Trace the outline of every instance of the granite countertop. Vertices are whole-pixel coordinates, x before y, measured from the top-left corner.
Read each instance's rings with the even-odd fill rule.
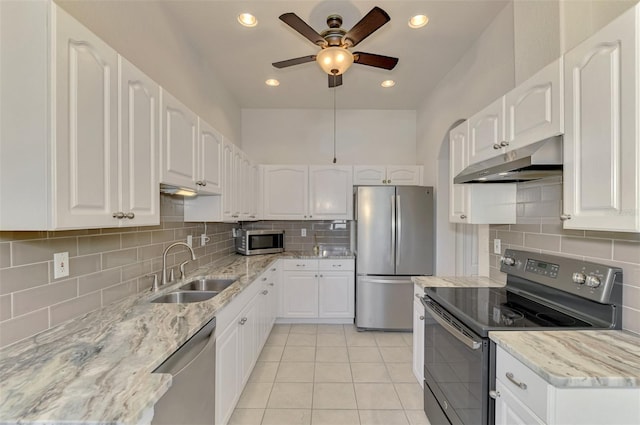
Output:
[[[156,293],[145,291],[53,328],[0,350],[0,423],[70,423],[131,424],[149,422],[151,415],[151,409],[171,385],[171,375],[150,373],[238,294],[252,283],[262,271],[279,258],[288,258],[286,253],[245,257],[234,255],[197,270],[186,279],[176,282]],[[176,289],[187,281],[203,276],[237,278],[235,282],[211,300],[188,304],[173,304],[149,303],[151,298]]]
[[[505,286],[505,282],[501,282],[497,280],[482,276],[445,277],[435,276],[413,276],[412,280],[414,284],[420,285],[424,288],[429,287],[501,287]]]
[[[286,251],[281,254],[282,258],[289,259],[355,259],[355,254],[350,251],[337,250],[335,251],[325,251],[317,254],[312,251]]]
[[[640,387],[640,336],[624,331],[600,330],[598,331],[498,331],[489,333],[490,339],[526,365],[554,387]]]

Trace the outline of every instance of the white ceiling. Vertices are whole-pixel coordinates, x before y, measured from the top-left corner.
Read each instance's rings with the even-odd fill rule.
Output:
[[[336,90],[338,108],[379,109],[416,109],[436,85],[457,62],[506,4],[508,0],[336,1],[271,1],[267,0],[239,1],[201,0],[197,1],[159,0],[159,4],[183,34],[183,39],[201,58],[233,95],[241,108],[329,108],[333,106],[333,92],[327,86],[327,77],[314,62],[277,70],[270,63],[297,57],[315,54],[319,49],[277,18],[284,12],[294,12],[320,33],[326,26],[326,16],[337,13],[343,16],[343,27],[348,30],[374,6],[379,6],[391,16],[391,21],[357,46],[354,50],[398,57],[400,63],[391,71],[355,64],[343,75],[344,85]],[[133,22],[144,23],[144,5],[154,1],[112,0],[107,5],[111,13]],[[91,2],[60,0],[64,7],[80,19],[91,12]],[[421,29],[410,29],[407,24],[409,17],[420,12],[430,17],[429,25]],[[249,12],[258,17],[258,27],[246,28],[239,25],[235,17],[242,12]],[[379,84],[386,79],[396,80],[396,87],[384,90]],[[266,87],[264,80],[275,77],[281,83],[279,87]],[[137,20],[131,14],[143,14]],[[163,28],[152,27],[155,32]]]

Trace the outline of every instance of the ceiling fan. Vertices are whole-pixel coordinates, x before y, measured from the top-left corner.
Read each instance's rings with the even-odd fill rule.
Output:
[[[316,61],[328,75],[328,84],[330,88],[342,85],[342,74],[354,63],[390,70],[396,66],[398,58],[362,52],[352,52],[347,49],[354,47],[389,21],[391,17],[379,7],[375,7],[348,31],[341,28],[342,16],[334,14],[327,17],[328,28],[320,33],[316,31],[294,13],[285,13],[278,18],[322,49],[317,55],[310,55],[273,63],[273,67],[280,68]]]

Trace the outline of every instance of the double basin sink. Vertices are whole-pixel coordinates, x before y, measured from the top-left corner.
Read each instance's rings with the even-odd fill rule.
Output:
[[[213,298],[226,288],[235,282],[237,279],[213,278],[201,278],[189,282],[181,286],[175,291],[155,297],[150,301],[153,303],[191,303],[204,301]]]

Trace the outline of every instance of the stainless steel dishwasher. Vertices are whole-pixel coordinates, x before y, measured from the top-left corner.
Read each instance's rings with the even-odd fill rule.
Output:
[[[153,373],[170,373],[173,377],[172,385],[154,407],[154,416],[152,420],[152,425],[174,425],[178,424],[201,425],[207,424],[213,425],[215,421],[215,343],[214,332],[217,320],[214,318],[201,329],[178,349],[157,368]]]

